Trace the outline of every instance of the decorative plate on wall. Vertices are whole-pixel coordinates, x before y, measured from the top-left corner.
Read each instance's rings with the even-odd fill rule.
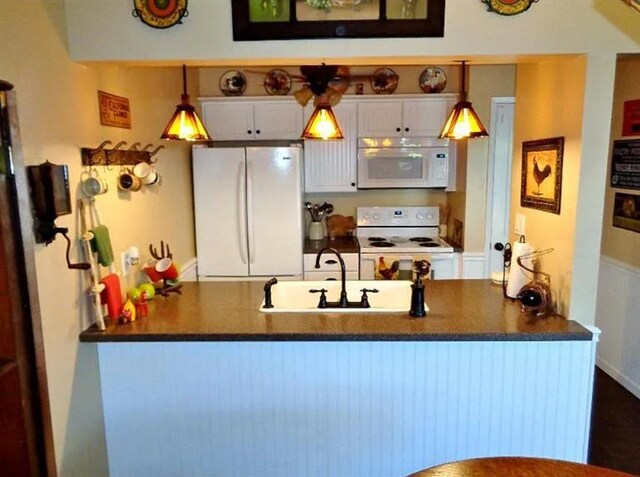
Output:
[[[243,94],[246,88],[246,78],[242,72],[235,70],[231,70],[224,73],[220,78],[219,86],[222,93],[226,96],[239,96]]]
[[[539,1],[537,0],[482,0],[488,7],[488,11],[508,16],[519,14],[529,9],[532,3]]]
[[[265,75],[264,84],[264,88],[269,95],[287,95],[291,88],[292,83],[290,75],[285,70],[279,69],[272,69]]]
[[[427,67],[421,74],[419,78],[419,85],[423,92],[428,93],[439,93],[443,91],[447,83],[445,71],[438,67]]]
[[[182,18],[188,16],[187,4],[187,0],[134,0],[134,8],[132,12],[133,16],[139,18],[144,23],[154,28],[162,29],[171,27],[181,22]]]
[[[371,89],[377,94],[390,94],[394,92],[398,85],[399,77],[392,69],[385,67],[376,70],[371,77]]]

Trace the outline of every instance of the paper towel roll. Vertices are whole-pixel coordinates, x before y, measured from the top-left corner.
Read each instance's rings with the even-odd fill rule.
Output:
[[[520,257],[526,254],[533,252],[533,249],[529,243],[525,242],[516,242],[513,246],[512,259],[508,279],[506,294],[511,298],[515,298],[522,287],[531,280],[530,273],[525,271],[518,265],[517,260]],[[532,258],[522,259],[522,263],[529,268],[532,268]]]

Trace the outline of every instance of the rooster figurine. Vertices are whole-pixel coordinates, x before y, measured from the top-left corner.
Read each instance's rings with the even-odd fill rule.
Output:
[[[391,280],[395,279],[397,274],[399,270],[399,261],[397,260],[393,261],[389,267],[385,262],[384,257],[379,257],[379,260],[377,268],[377,272],[381,278],[387,280]]]
[[[540,186],[552,172],[551,166],[548,164],[541,170],[538,165],[537,158],[535,155],[533,159],[534,164],[533,171],[533,177],[537,185],[537,191],[533,193],[536,195],[543,195],[540,191]]]

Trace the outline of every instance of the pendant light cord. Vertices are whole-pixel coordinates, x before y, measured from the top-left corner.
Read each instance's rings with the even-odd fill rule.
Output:
[[[461,96],[460,101],[466,101],[467,99],[466,84],[466,61],[462,59],[461,64],[461,86],[460,88],[461,92]]]
[[[186,70],[186,65],[183,64],[182,66],[183,72],[183,94],[186,95],[187,95],[187,89]]]

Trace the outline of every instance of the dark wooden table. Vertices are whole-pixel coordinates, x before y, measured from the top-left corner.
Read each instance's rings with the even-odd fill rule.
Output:
[[[547,477],[551,476],[574,477],[630,477],[630,474],[599,467],[571,462],[549,459],[521,457],[495,457],[493,458],[485,458],[473,459],[449,463],[426,469],[410,475],[409,477],[491,477],[497,476],[506,477]]]

